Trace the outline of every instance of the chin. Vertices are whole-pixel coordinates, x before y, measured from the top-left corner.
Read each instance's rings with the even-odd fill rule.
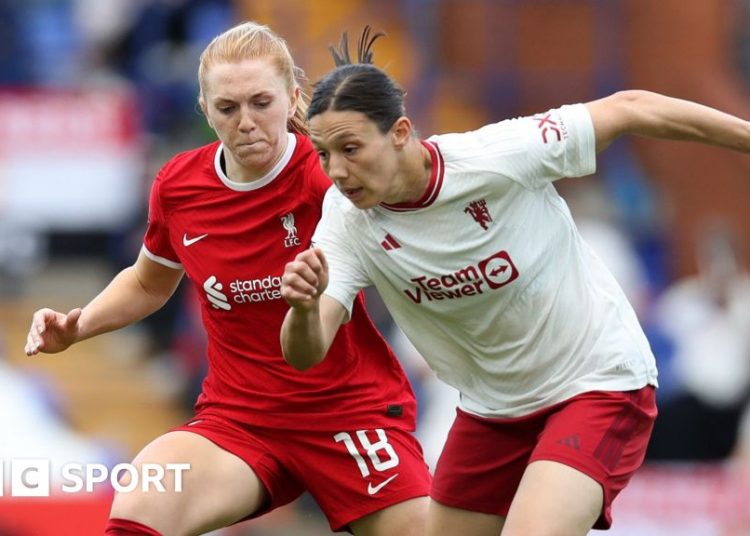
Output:
[[[361,210],[369,209],[374,207],[378,205],[377,202],[369,199],[363,199],[361,200],[351,201],[353,205],[357,208]]]
[[[265,169],[270,167],[271,161],[266,153],[257,153],[253,152],[248,154],[243,154],[239,160],[243,167],[254,169]]]

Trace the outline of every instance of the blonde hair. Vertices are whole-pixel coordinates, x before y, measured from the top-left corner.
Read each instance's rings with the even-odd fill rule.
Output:
[[[248,59],[269,58],[274,64],[285,79],[291,94],[296,88],[300,88],[300,96],[294,116],[289,120],[287,126],[288,130],[304,135],[308,134],[306,119],[308,104],[308,98],[301,87],[301,83],[305,78],[304,71],[295,65],[286,41],[272,31],[266,26],[248,20],[216,36],[201,54],[198,75],[200,89],[199,102],[203,104],[207,73],[211,66],[221,63],[234,63]]]

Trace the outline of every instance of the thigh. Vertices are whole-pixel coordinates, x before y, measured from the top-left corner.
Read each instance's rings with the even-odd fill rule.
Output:
[[[396,534],[400,536],[425,536],[429,502],[429,498],[426,495],[405,500],[384,508],[360,518],[347,524],[355,536],[388,536]]]
[[[479,536],[500,536],[504,523],[504,518],[500,516],[455,508],[444,505],[433,500],[430,505],[426,532],[427,536],[443,536],[449,534]]]
[[[145,447],[134,459],[133,464],[140,469],[145,464],[154,464],[164,467],[171,463],[189,464],[189,468],[181,473],[181,490],[176,479],[177,472],[167,471],[163,482],[165,492],[150,488],[144,492],[141,485],[128,492],[117,492],[112,505],[111,517],[133,520],[144,524],[165,535],[178,534],[198,534],[234,523],[256,510],[266,500],[266,492],[258,477],[245,461],[198,434],[184,431],[172,431],[158,438]],[[127,485],[126,477],[121,483]]]
[[[529,492],[525,497],[530,505],[535,502],[537,511],[555,507],[554,502],[572,498],[580,507],[578,515],[589,516],[591,506],[595,504],[598,510],[592,528],[607,529],[611,524],[611,506],[614,499],[630,480],[643,461],[656,415],[654,387],[648,386],[640,390],[624,392],[590,392],[575,397],[556,408],[549,416],[529,461],[551,461],[557,464],[538,466],[529,477],[527,490],[535,489],[534,484],[543,485],[546,474],[550,481],[550,490],[540,498]],[[567,466],[568,470],[561,468],[560,464]]]
[[[411,433],[395,428],[376,428],[367,430],[344,430],[336,432],[295,432],[293,436],[279,438],[285,462],[317,501],[334,531],[349,528],[358,535],[423,534],[431,477],[422,455],[421,447]],[[407,503],[411,505],[411,510],[405,507]]]
[[[547,461],[536,461],[529,465],[520,483],[506,519],[502,536],[526,536],[532,534],[543,534],[553,536],[586,536],[602,512],[603,494],[601,485],[591,477],[575,469],[557,462]]]

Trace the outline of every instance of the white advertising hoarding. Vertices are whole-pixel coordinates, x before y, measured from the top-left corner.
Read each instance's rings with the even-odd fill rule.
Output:
[[[125,89],[77,90],[57,90],[47,89],[9,90],[0,88],[0,221],[35,230],[82,231],[115,229],[124,225],[144,201],[142,147],[138,116],[133,95]]]

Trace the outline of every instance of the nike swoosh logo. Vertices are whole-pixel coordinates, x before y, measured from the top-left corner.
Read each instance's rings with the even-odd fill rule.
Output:
[[[368,483],[367,491],[369,495],[373,495],[379,492],[380,490],[397,477],[400,475],[397,473],[390,477],[374,487],[371,483]]]
[[[191,245],[208,236],[208,233],[189,239],[186,233],[185,233],[183,237],[183,244],[186,248],[187,247]]]

